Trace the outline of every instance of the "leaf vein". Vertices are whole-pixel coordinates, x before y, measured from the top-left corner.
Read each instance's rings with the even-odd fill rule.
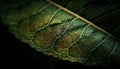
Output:
[[[78,39],[76,39],[72,44],[71,42],[70,46],[68,46],[69,48],[68,47],[68,51],[70,47],[74,45],[74,44],[80,40],[84,32],[90,25],[88,25],[90,24],[86,25],[86,28],[85,26],[81,33]]]
[[[54,46],[56,41],[63,35],[64,35],[73,22],[73,21],[77,19],[78,18],[73,18],[75,19],[71,20],[71,22],[67,25],[65,29],[60,35],[56,37],[52,44],[52,46]]]
[[[95,51],[99,46],[100,48],[100,45],[110,36],[106,36],[108,37],[104,38],[104,40],[103,40],[90,51],[88,55],[87,60],[87,62],[93,51]]]
[[[118,42],[116,42],[114,47],[110,54],[109,55],[110,58],[115,51],[118,45]]]
[[[34,32],[32,37],[31,40],[33,43],[33,39],[37,31],[39,31],[49,26],[50,23],[52,19],[55,15],[60,9],[56,10],[58,11],[55,11],[48,22],[48,24],[40,28],[39,28]]]

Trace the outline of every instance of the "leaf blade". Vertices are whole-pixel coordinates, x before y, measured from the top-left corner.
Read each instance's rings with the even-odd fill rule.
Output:
[[[24,18],[24,20],[17,22],[17,20],[16,21],[18,26],[20,25],[20,27],[13,27],[18,31],[13,31],[13,30],[10,32],[14,32],[15,36],[22,41],[28,43],[32,47],[39,51],[44,53],[48,55],[52,55],[61,59],[65,60],[69,60],[73,62],[76,62],[93,64],[96,62],[103,61],[103,62],[107,60],[105,59],[108,59],[109,52],[110,54],[112,50],[116,41],[118,41],[117,39],[113,37],[107,32],[95,25],[89,21],[70,11],[61,6],[54,3],[50,1],[48,2],[42,1],[41,4],[48,4],[48,3],[52,4],[42,10],[41,13],[31,16],[28,18]],[[98,53],[101,55],[99,52],[99,48],[103,55],[104,53],[104,58],[103,56],[100,58],[98,59],[94,57],[98,57]],[[8,20],[8,26],[9,24],[12,29],[12,25],[10,25],[13,22],[11,18],[10,21]],[[104,52],[101,51],[101,49],[106,49],[109,48],[109,50]],[[109,36],[109,40],[105,40],[106,36]],[[105,46],[109,46],[109,42],[111,42],[110,48]],[[97,60],[92,59],[90,58],[94,58]],[[94,55],[96,55],[92,57],[93,53]],[[30,36],[31,37],[28,36],[25,35],[30,35]],[[12,14],[13,16],[14,18],[14,14]],[[6,17],[8,16],[10,15],[6,15]],[[118,42],[118,46],[120,45]],[[105,48],[101,48],[101,47],[105,47]],[[94,51],[95,52],[97,53],[94,54]],[[73,29],[73,31],[70,30]],[[29,37],[29,39],[27,39],[28,37]],[[78,48],[75,47],[79,46],[78,47]],[[7,21],[7,18],[5,18],[6,19]],[[31,35],[33,36],[32,38]],[[19,21],[19,17],[18,19]],[[21,34],[22,32],[22,36]],[[54,41],[55,39],[55,43]],[[62,10],[59,10],[60,9]],[[3,18],[4,20],[4,17]],[[20,19],[21,20],[21,17]],[[27,25],[28,24],[30,25]],[[29,32],[26,32],[27,31]]]

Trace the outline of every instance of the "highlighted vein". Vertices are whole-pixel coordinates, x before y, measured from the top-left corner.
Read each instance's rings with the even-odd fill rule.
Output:
[[[63,35],[64,35],[73,22],[73,21],[77,19],[78,18],[73,18],[75,19],[71,20],[71,22],[67,25],[65,29],[60,35],[56,37],[52,44],[52,46],[54,46],[56,41],[58,40],[56,39],[58,39]]]

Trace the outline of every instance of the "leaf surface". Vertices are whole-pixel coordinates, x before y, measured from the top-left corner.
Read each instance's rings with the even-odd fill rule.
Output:
[[[48,55],[52,55],[61,59],[65,60],[69,60],[73,62],[78,62],[88,64],[93,64],[110,62],[111,60],[118,61],[120,57],[119,55],[120,43],[118,39],[116,38],[119,36],[114,36],[113,32],[117,32],[119,35],[119,19],[115,18],[118,20],[116,24],[112,23],[114,20],[114,18],[112,22],[109,22],[105,20],[109,15],[118,17],[119,8],[118,4],[116,4],[118,5],[113,7],[114,11],[111,11],[106,10],[104,9],[110,5],[102,4],[96,4],[96,1],[92,0],[84,1],[86,0],[80,0],[80,2],[76,2],[79,0],[71,0],[73,1],[65,0],[60,2],[57,0],[50,1],[50,0],[44,1],[46,0],[33,0],[35,1],[29,0],[23,4],[22,0],[19,4],[19,6],[17,6],[13,4],[12,7],[8,7],[1,10],[1,14],[0,15],[3,21],[9,28],[12,34],[13,34],[19,39],[23,42],[24,42],[28,43],[31,47],[36,49],[36,50],[44,53]],[[101,24],[98,22],[104,23],[104,22],[109,24],[106,24],[112,28],[108,28],[105,24]],[[79,13],[78,12],[78,10],[84,9],[85,7],[85,10],[83,10]],[[111,31],[111,29],[115,30],[116,31]],[[65,7],[63,7],[59,5],[63,5]],[[95,6],[90,6],[88,5],[93,5]],[[98,10],[101,12],[96,12]],[[114,12],[117,13],[114,15]],[[84,17],[78,16],[80,15]],[[80,14],[78,15],[75,13]]]
[[[119,20],[120,16],[120,2],[119,0],[113,1],[115,0],[51,0],[61,5],[74,12],[87,19],[94,23],[96,25],[100,27],[108,32],[112,34],[118,38],[120,38],[120,35],[119,37],[120,33],[119,31],[120,29],[120,18]]]

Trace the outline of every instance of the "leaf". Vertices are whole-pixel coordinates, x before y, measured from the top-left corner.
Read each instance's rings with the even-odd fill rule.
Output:
[[[67,0],[59,2],[61,4],[64,6],[68,5],[68,9],[65,8],[57,4],[50,0],[37,0],[31,1],[33,0],[29,0],[23,3],[13,4],[12,7],[8,7],[9,5],[2,9],[0,15],[4,23],[8,26],[11,33],[15,35],[15,37],[24,42],[28,43],[31,47],[36,49],[38,51],[42,52],[47,55],[51,55],[58,58],[65,60],[68,60],[74,62],[78,62],[88,64],[93,64],[106,63],[112,61],[120,62],[119,61],[120,55],[119,57],[120,44],[119,40],[110,33],[112,32],[109,33],[105,31],[106,29],[104,28],[106,25],[98,24],[98,26],[96,26],[98,21],[104,22],[99,16],[104,18],[103,13],[107,11],[102,11],[96,15],[93,13],[86,12],[90,9],[86,9],[88,10],[82,12],[81,14],[83,14],[84,13],[88,15],[84,16],[85,17],[89,19],[86,19],[74,13],[78,12],[76,10],[81,9],[83,8],[84,4],[89,4],[89,2],[81,0],[81,2],[77,2],[80,3],[82,3],[81,4],[80,8],[77,9],[74,11],[73,6],[70,4],[74,3],[75,0],[69,3],[68,2]],[[96,23],[94,24],[88,20],[92,19],[94,20],[97,19]],[[118,26],[118,30],[119,30],[119,26],[117,25],[115,25],[115,27]],[[69,9],[73,9],[72,11],[67,10]],[[100,7],[96,4],[96,7]],[[94,9],[99,10],[96,8],[91,8]],[[108,26],[111,26],[109,23],[108,24]],[[99,18],[98,20],[96,17],[96,16]],[[77,5],[75,1],[76,7],[78,4]],[[90,1],[90,3],[94,3],[92,2]],[[113,22],[112,25],[114,25]]]
[[[118,38],[120,38],[120,31],[119,33],[120,27],[119,29],[120,25],[120,18],[119,20],[120,14],[120,2],[119,0],[113,1],[115,0],[51,0],[54,1],[59,4],[76,13],[80,15],[81,16],[82,16],[87,19],[94,23],[96,25],[107,31],[112,34]],[[114,21],[115,23],[115,24],[113,23]]]

